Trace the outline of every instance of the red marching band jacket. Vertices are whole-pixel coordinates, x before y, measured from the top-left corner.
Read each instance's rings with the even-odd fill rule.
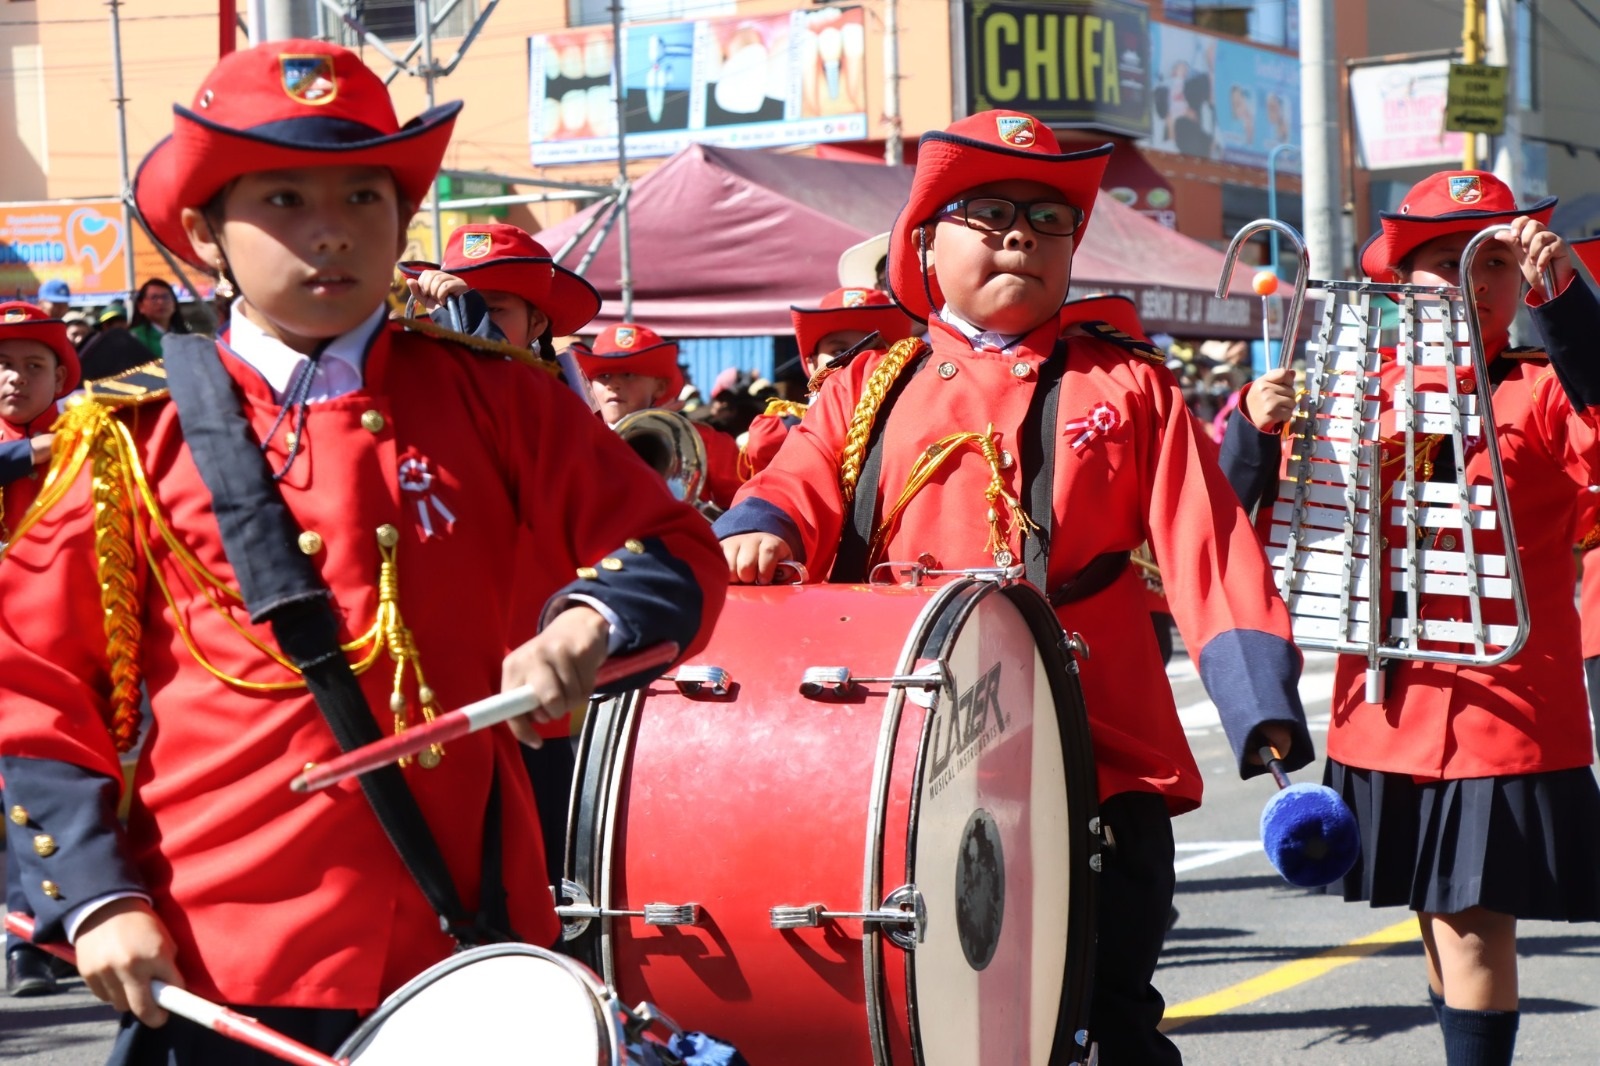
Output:
[[[1178,626],[1219,705],[1242,766],[1245,738],[1258,723],[1281,720],[1296,736],[1291,758],[1302,765],[1312,757],[1295,686],[1300,658],[1290,642],[1287,611],[1273,589],[1264,557],[1209,445],[1202,446],[1177,384],[1153,347],[1103,339],[1081,320],[1094,311],[1070,304],[1059,319],[1044,323],[1006,352],[977,351],[942,320],[929,323],[932,353],[887,415],[875,523],[892,508],[919,457],[948,434],[993,430],[1007,492],[1025,502],[1020,437],[1042,365],[1062,336],[1067,342],[1057,421],[1049,588],[1060,587],[1103,553],[1131,551],[1147,540],[1168,567],[1167,591]],[[1104,590],[1058,609],[1064,627],[1086,637],[1092,655],[1080,666],[1103,798],[1129,790],[1160,793],[1175,813],[1199,806],[1203,783],[1184,734],[1151,630],[1144,581],[1130,565]],[[758,530],[783,536],[816,581],[826,579],[849,512],[840,487],[841,455],[858,398],[883,353],[861,356],[830,376],[770,464],[743,487],[734,509],[716,523],[720,538]],[[986,495],[993,469],[976,448],[963,448],[910,500],[874,562],[931,556],[938,568],[993,567]],[[1022,558],[1018,522],[1009,522],[1007,548]]]
[[[671,498],[658,477],[551,377],[390,326],[372,342],[362,390],[309,407],[298,457],[281,483],[283,496],[334,596],[343,642],[356,642],[372,627],[379,603],[380,526],[397,527],[398,604],[439,705],[447,710],[497,692],[515,604],[586,595],[606,604],[645,644],[671,637],[689,654],[705,644],[721,604],[727,572],[703,517]],[[138,656],[155,716],[137,768],[132,812],[122,847],[177,943],[178,962],[192,991],[223,1002],[364,1010],[453,949],[353,780],[311,796],[291,793],[286,783],[308,762],[326,761],[340,750],[305,688],[255,690],[218,679],[199,660],[252,685],[294,678],[245,636],[275,650],[270,630],[250,624],[240,604],[197,584],[195,564],[233,586],[207,493],[183,439],[174,404],[155,401],[123,413],[156,506],[189,560],[174,552],[141,505],[133,509],[140,550],[130,562],[142,632]],[[24,778],[62,764],[120,780],[119,762],[105,720],[111,681],[87,472],[0,561],[0,754],[8,798],[45,824],[53,812],[44,789],[28,796]],[[404,770],[469,912],[478,898],[486,804],[495,778],[504,807],[502,852],[512,929],[532,943],[551,944],[557,937],[533,797],[510,730],[498,727],[448,743],[438,768]],[[260,376],[219,346],[274,470],[286,461],[288,419],[268,438],[280,410]],[[59,854],[37,861],[57,892],[35,909],[71,908],[112,887],[62,840]],[[383,653],[359,679],[383,734],[391,733],[395,665]],[[512,581],[512,557],[519,543],[539,553]],[[87,839],[80,849],[107,867],[103,845]]]

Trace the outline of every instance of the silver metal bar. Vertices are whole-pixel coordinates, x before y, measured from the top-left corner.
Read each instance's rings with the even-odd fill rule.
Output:
[[[1297,258],[1298,265],[1294,290],[1285,315],[1278,367],[1288,367],[1293,360],[1302,308],[1310,272],[1310,255],[1304,240],[1294,228],[1276,219],[1258,219],[1239,230],[1229,244],[1215,294],[1219,298],[1227,298],[1238,253],[1244,241],[1257,233],[1270,230],[1279,234],[1288,240]]]
[[[769,918],[772,928],[780,930],[818,927],[825,921],[848,920],[859,921],[866,925],[903,927],[884,931],[897,945],[912,951],[926,939],[927,907],[922,895],[915,886],[910,884],[898,887],[886,897],[881,907],[875,910],[851,911],[835,911],[820,903],[770,907]]]

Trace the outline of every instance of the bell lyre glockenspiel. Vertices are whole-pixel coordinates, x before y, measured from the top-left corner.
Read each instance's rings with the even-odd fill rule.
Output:
[[[1306,244],[1294,229],[1276,220],[1256,220],[1239,231],[1229,246],[1218,294],[1223,297],[1240,245],[1255,233],[1274,229],[1298,254],[1299,268],[1283,322],[1282,367],[1293,364],[1302,309],[1308,294],[1321,307],[1304,348],[1303,384],[1283,434],[1293,442],[1282,465],[1276,497],[1263,500],[1257,521],[1300,647],[1365,656],[1367,663],[1366,699],[1381,703],[1384,661],[1404,659],[1488,666],[1511,659],[1528,638],[1528,615],[1493,419],[1492,391],[1470,271],[1475,252],[1505,227],[1491,227],[1477,234],[1463,251],[1461,287],[1427,287],[1355,281],[1310,281]]]

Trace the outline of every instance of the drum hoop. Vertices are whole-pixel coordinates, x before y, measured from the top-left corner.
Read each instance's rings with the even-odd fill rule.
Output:
[[[879,909],[883,898],[882,870],[888,803],[896,741],[903,712],[906,688],[894,685],[885,704],[875,760],[868,813],[863,880],[863,911]],[[919,659],[934,658],[940,663],[943,677],[940,690],[958,691],[947,658],[942,654],[952,612],[964,616],[981,596],[1000,586],[993,581],[962,577],[945,585],[922,607],[901,651],[897,672],[903,675],[913,672]],[[869,1036],[875,1064],[891,1063],[888,1041],[888,1005],[884,987],[884,930],[871,923],[863,929],[864,994]],[[914,1058],[919,1066],[923,1058],[913,1035]],[[930,649],[941,654],[926,655]]]
[[[638,714],[643,700],[641,688],[623,702],[621,727],[611,731],[614,742],[608,745],[605,767],[606,777],[605,805],[601,819],[603,831],[599,847],[596,851],[596,905],[602,912],[613,908],[613,862],[619,805],[625,777],[627,753],[631,748],[638,726]],[[607,986],[616,987],[613,919],[602,916],[598,941],[602,974]]]
[[[620,1013],[621,1005],[608,987],[598,982],[593,974],[576,961],[535,945],[522,943],[502,943],[481,946],[457,953],[429,967],[409,980],[388,996],[341,1044],[336,1055],[342,1058],[358,1053],[381,1029],[382,1025],[424,989],[434,984],[442,977],[487,958],[505,956],[528,956],[557,964],[567,975],[575,979],[590,993],[597,1029],[607,1035],[601,1049],[607,1066],[623,1066],[623,1049],[625,1042]]]

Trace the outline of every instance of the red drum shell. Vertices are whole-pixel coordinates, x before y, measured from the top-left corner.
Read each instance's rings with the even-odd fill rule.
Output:
[[[724,667],[735,681],[726,697],[682,694],[670,679],[595,706],[582,732],[566,872],[601,909],[641,911],[649,904],[698,904],[696,925],[655,926],[636,916],[595,920],[568,945],[628,1001],[649,1000],[683,1024],[732,1042],[756,1066],[806,1061],[841,1066],[900,1063],[1012,1066],[1073,1061],[1086,1016],[1093,937],[1090,822],[1095,814],[1095,777],[1081,695],[1054,611],[1031,586],[963,579],[936,587],[805,586],[733,589],[710,645],[691,665]],[[774,929],[771,908],[821,905],[830,912],[876,911],[891,891],[913,881],[927,904],[926,940],[908,951],[880,931],[901,929],[842,917],[810,927]],[[803,694],[800,683],[807,667],[848,666],[856,678],[887,678],[937,664],[954,675],[932,700],[927,689],[867,680],[834,697]],[[881,845],[873,840],[879,788],[883,796]]]

